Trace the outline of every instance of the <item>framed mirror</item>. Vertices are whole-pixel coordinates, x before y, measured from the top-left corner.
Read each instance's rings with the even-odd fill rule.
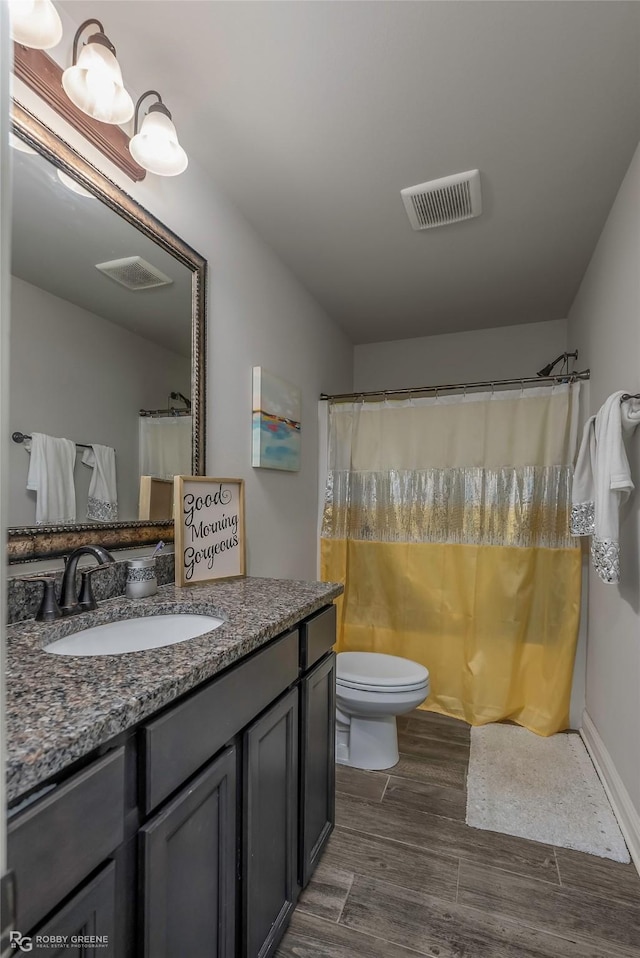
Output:
[[[13,154],[11,335],[10,339],[8,552],[10,564],[62,555],[79,545],[97,541],[109,549],[133,547],[174,538],[169,491],[174,474],[202,475],[205,471],[205,414],[206,260],[15,100],[12,105]]]

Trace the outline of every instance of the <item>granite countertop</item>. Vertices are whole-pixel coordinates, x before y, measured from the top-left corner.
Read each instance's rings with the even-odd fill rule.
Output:
[[[156,596],[134,600],[121,596],[100,603],[97,610],[50,623],[20,622],[7,628],[6,715],[7,757],[7,799],[11,802],[83,756],[234,663],[340,595],[343,589],[341,584],[247,577],[184,588],[168,585],[160,588]],[[44,652],[43,647],[56,639],[98,624],[158,613],[206,613],[226,619],[217,630],[172,646],[120,655],[84,657],[59,656]]]

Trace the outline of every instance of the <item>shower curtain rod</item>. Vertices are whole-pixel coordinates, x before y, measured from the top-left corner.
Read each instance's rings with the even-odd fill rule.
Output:
[[[321,394],[319,399],[331,402],[345,402],[373,397],[405,395],[411,396],[418,393],[433,392],[438,393],[443,391],[462,390],[478,388],[493,388],[499,386],[518,386],[551,383],[572,383],[577,381],[590,379],[590,369],[582,371],[554,376],[535,377],[495,380],[490,381],[426,386],[398,389],[388,389],[337,394]]]

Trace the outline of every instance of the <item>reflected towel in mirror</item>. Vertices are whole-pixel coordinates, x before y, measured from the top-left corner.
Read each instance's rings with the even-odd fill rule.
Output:
[[[76,518],[76,502],[74,478],[74,470],[76,454],[76,443],[70,440],[33,432],[31,439],[25,441],[25,447],[30,454],[30,461],[27,482],[27,489],[36,492],[36,524],[74,522]]]
[[[83,453],[82,462],[93,469],[88,492],[87,519],[94,521],[110,522],[117,521],[118,515],[115,450],[111,447],[98,444],[93,444]]]

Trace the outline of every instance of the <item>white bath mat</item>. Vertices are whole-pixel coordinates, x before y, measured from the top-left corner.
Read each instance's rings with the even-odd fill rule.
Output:
[[[545,739],[517,726],[495,724],[472,729],[470,755],[466,823],[472,827],[499,832],[581,851],[622,862],[630,862],[630,856],[606,795],[580,736],[576,734],[558,734]]]

